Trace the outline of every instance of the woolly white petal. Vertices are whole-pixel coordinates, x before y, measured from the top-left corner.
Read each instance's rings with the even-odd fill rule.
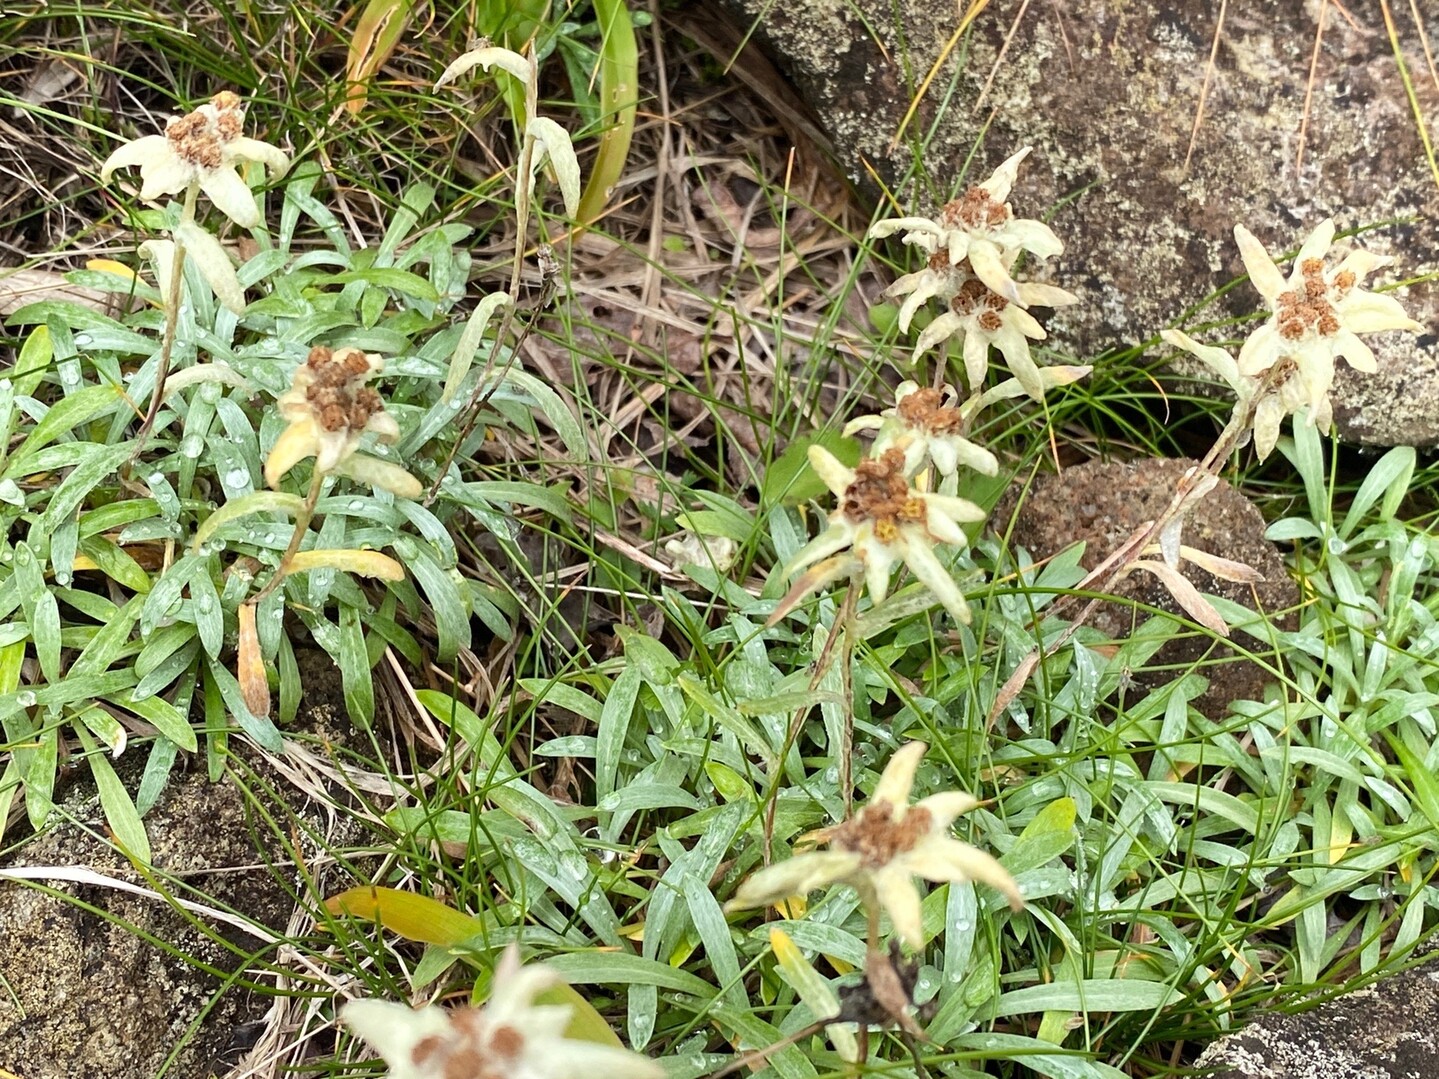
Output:
[[[284,151],[268,143],[241,135],[225,148],[226,158],[236,158],[263,163],[271,177],[278,177],[287,172],[290,166],[290,159]]]
[[[830,556],[843,549],[852,545],[855,537],[855,528],[846,522],[841,521],[831,524],[827,530],[808,542],[786,563],[782,570],[782,576],[787,578],[799,571]]]
[[[978,799],[968,793],[957,791],[945,791],[930,796],[915,803],[913,809],[922,809],[931,815],[931,830],[941,836],[946,832],[956,818],[976,808],[980,803]]]
[[[965,318],[950,310],[933,320],[924,330],[916,342],[914,353],[921,354],[937,344],[948,339],[965,327]]]
[[[116,170],[137,165],[149,171],[164,163],[175,160],[175,155],[164,135],[149,135],[124,143],[113,151],[101,166],[100,175],[102,183],[108,183]]]
[[[940,292],[942,282],[938,274],[925,270],[911,276],[921,279],[915,282],[908,296],[901,305],[898,315],[898,324],[901,333],[907,333],[914,315],[922,305]]]
[[[1027,339],[1022,333],[1006,324],[995,336],[995,344],[1003,355],[1010,370],[1033,399],[1042,401],[1044,394],[1044,386],[1037,366],[1033,361]]]
[[[911,863],[916,870],[931,880],[952,882],[974,880],[991,886],[1006,896],[1014,909],[1023,908],[1023,898],[1013,877],[992,855],[951,838],[938,836],[925,842],[913,852]]]
[[[427,1038],[446,1035],[450,1030],[450,1022],[444,1011],[434,1007],[412,1009],[399,1003],[367,999],[348,1002],[341,1010],[340,1018],[379,1054],[389,1066],[391,1079],[423,1079],[423,1073],[413,1066],[414,1049]]]
[[[921,897],[909,874],[896,867],[887,866],[874,872],[871,877],[874,890],[881,908],[889,917],[895,932],[906,945],[913,949],[921,948],[923,944]]]
[[[1019,166],[1032,150],[1032,146],[1024,146],[1013,154],[998,166],[987,180],[978,185],[992,196],[994,200],[1002,203],[1007,201],[1017,176]]]
[[[963,358],[970,389],[977,392],[984,381],[988,370],[991,342],[987,336],[971,330],[966,335],[963,347]]]
[[[312,419],[307,416],[290,424],[277,439],[266,458],[264,470],[266,484],[275,489],[284,475],[300,461],[317,453],[319,449],[318,429]]]
[[[1064,244],[1047,224],[1034,219],[1017,219],[1009,221],[1000,231],[999,239],[1008,246],[1017,246],[1041,258],[1045,258],[1061,254],[1064,249]],[[1076,297],[1067,302],[1078,302]]]
[[[811,445],[806,453],[811,466],[830,490],[838,497],[842,497],[847,489],[854,481],[856,477],[855,471],[842,464],[832,453],[818,445]]]
[[[1001,258],[999,250],[991,241],[975,238],[970,242],[968,254],[971,266],[975,274],[986,286],[999,295],[1012,302],[1018,303],[1020,298],[1018,287],[1009,274]]]
[[[1076,304],[1080,301],[1076,295],[1058,287],[1034,282],[1017,283],[1020,301],[1025,307],[1034,306],[1050,307],[1051,308]]]
[[[891,577],[896,557],[886,544],[876,539],[872,538],[867,541],[860,541],[855,544],[855,551],[861,558],[866,587],[874,604],[881,604],[888,594]]]
[[[1335,223],[1331,217],[1319,223],[1305,240],[1295,258],[1291,277],[1302,281],[1302,267],[1305,262],[1312,259],[1323,259],[1332,245],[1335,232]]]
[[[860,867],[861,860],[858,854],[842,851],[810,851],[760,870],[743,880],[726,907],[733,910],[764,906],[818,889],[848,878]]]
[[[354,454],[338,462],[332,471],[379,489],[386,490],[398,497],[417,501],[424,490],[420,481],[400,465],[363,454]]]
[[[1237,224],[1234,229],[1235,238],[1242,259],[1253,284],[1265,299],[1272,304],[1288,287],[1288,283],[1257,238],[1243,224]]]
[[[1334,348],[1355,370],[1367,373],[1375,373],[1378,369],[1376,358],[1372,350],[1349,329],[1342,327],[1334,341]]]
[[[253,228],[259,225],[262,219],[258,205],[253,193],[234,168],[218,168],[201,180],[201,188],[214,205],[223,213],[242,228]]]
[[[1027,311],[1017,306],[1012,306],[1003,313],[1002,317],[1006,323],[1012,325],[1027,337],[1036,340],[1043,340],[1047,338],[1047,333],[1037,320]]]
[[[968,625],[971,618],[969,608],[962,592],[949,572],[935,555],[932,547],[918,537],[907,537],[904,559],[907,566],[918,580],[926,586],[935,597],[958,622]]]
[[[926,742],[908,742],[893,754],[883,770],[868,804],[887,803],[894,812],[906,810],[915,775],[919,765],[928,748]]]
[[[141,167],[142,182],[140,198],[145,201],[157,201],[161,196],[181,193],[197,180],[196,169],[173,155],[148,167]]]
[[[943,235],[944,230],[936,221],[920,217],[899,217],[879,220],[872,225],[866,235],[866,239],[880,239],[888,237],[897,232],[902,231],[929,233],[937,237]]]
[[[1257,459],[1262,462],[1272,451],[1277,443],[1283,418],[1286,414],[1282,401],[1274,395],[1268,395],[1257,404],[1254,420],[1254,442]]]
[[[1425,327],[1407,315],[1397,298],[1387,294],[1376,294],[1356,289],[1335,307],[1344,326],[1355,333],[1381,332],[1391,330],[1407,330],[1413,332],[1422,332]]]
[[[1239,372],[1245,376],[1256,377],[1266,372],[1285,351],[1285,345],[1276,325],[1271,319],[1252,332],[1242,345],[1237,361]]]
[[[1225,349],[1215,346],[1199,343],[1181,331],[1170,329],[1161,330],[1161,338],[1167,343],[1193,355],[1207,365],[1225,382],[1232,387],[1238,387],[1240,379],[1239,368],[1233,356]]]
[[[1361,248],[1356,248],[1348,253],[1335,268],[1329,279],[1332,282],[1334,276],[1345,271],[1353,273],[1361,280],[1376,269],[1387,265],[1394,261],[1392,257],[1371,252]]]

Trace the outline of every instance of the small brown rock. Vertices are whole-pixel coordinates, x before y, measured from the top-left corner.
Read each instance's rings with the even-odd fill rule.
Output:
[[[1169,504],[1181,475],[1197,462],[1184,459],[1146,459],[1134,462],[1087,462],[1058,474],[1037,477],[1026,494],[1008,494],[992,516],[992,527],[1003,533],[1016,513],[1010,542],[1027,550],[1036,560],[1047,559],[1080,540],[1087,544],[1081,565],[1092,570],[1141,525],[1158,517]],[[1188,513],[1181,538],[1184,545],[1255,568],[1265,579],[1252,587],[1224,580],[1183,561],[1180,568],[1199,591],[1277,615],[1282,626],[1292,628],[1299,595],[1275,546],[1264,537],[1265,523],[1258,509],[1242,494],[1223,480]],[[1203,633],[1179,634],[1153,656],[1150,667],[1134,674],[1135,683],[1145,689],[1165,684],[1192,665],[1211,680],[1208,689],[1193,703],[1210,718],[1221,717],[1232,700],[1257,699],[1270,678],[1265,669]],[[1088,623],[1113,639],[1124,640],[1149,616],[1131,604],[1140,603],[1187,617],[1159,579],[1145,570],[1134,570],[1112,587],[1113,594],[1131,602],[1103,602]],[[1242,645],[1259,652],[1270,645],[1243,634]]]

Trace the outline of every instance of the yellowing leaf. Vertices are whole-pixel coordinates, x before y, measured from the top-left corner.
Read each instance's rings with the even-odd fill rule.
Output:
[[[357,23],[349,47],[346,71],[347,87],[346,112],[356,116],[367,103],[368,83],[393,53],[408,24],[412,6],[411,0],[370,0]]]
[[[239,609],[239,632],[236,657],[237,677],[246,706],[257,717],[269,716],[271,700],[268,678],[258,638],[256,620],[256,607],[254,603],[242,603]]]
[[[404,580],[405,574],[404,568],[398,561],[377,551],[350,549],[317,549],[297,553],[290,561],[289,572],[305,572],[320,568],[332,568],[359,575],[394,581]]]
[[[131,281],[139,280],[133,269],[115,260],[102,258],[86,260],[85,268],[92,271],[109,273]]]
[[[409,940],[442,947],[454,947],[480,934],[486,927],[483,922],[434,899],[401,890],[374,886],[352,888],[325,900],[326,909],[333,915],[345,914],[357,919],[377,922],[386,929]]]

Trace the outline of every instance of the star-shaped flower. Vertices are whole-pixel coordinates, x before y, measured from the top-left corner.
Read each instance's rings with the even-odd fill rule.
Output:
[[[1307,408],[1307,423],[1327,432],[1332,427],[1333,405],[1330,395],[1340,357],[1358,371],[1376,372],[1377,359],[1358,334],[1394,330],[1422,331],[1425,327],[1408,316],[1395,298],[1366,291],[1359,284],[1366,275],[1392,260],[1357,248],[1330,267],[1326,260],[1336,232],[1332,218],[1315,227],[1300,249],[1289,277],[1285,278],[1254,235],[1242,225],[1235,226],[1235,236],[1248,273],[1271,310],[1271,316],[1243,342],[1237,361],[1223,349],[1199,343],[1177,330],[1163,331],[1164,340],[1194,355],[1218,373],[1235,391],[1241,408],[1254,397],[1253,431],[1256,453],[1261,461],[1274,449],[1283,418]]]
[[[955,791],[939,792],[910,805],[909,798],[916,770],[928,746],[915,741],[900,748],[887,764],[869,802],[846,821],[823,832],[830,850],[805,852],[756,872],[742,883],[727,909],[744,909],[768,905],[836,883],[847,883],[858,891],[867,904],[886,911],[899,938],[914,949],[923,945],[920,893],[914,883],[915,876],[938,882],[982,881],[1002,892],[1017,911],[1024,902],[1014,878],[993,856],[949,836],[953,820],[980,804],[971,794]]]
[[[902,561],[956,619],[967,624],[970,614],[961,589],[933,551],[937,541],[963,547],[969,545],[959,522],[982,522],[988,514],[968,500],[913,489],[908,482],[904,450],[894,447],[850,470],[819,445],[808,448],[810,464],[839,499],[839,507],[829,516],[829,528],[801,549],[783,570],[786,576],[811,566],[780,602],[770,620],[773,625],[805,595],[841,577],[862,572],[874,603],[881,603],[887,595],[893,567]]]
[[[1354,248],[1332,268],[1325,262],[1334,239],[1335,225],[1332,217],[1320,223],[1302,245],[1286,280],[1255,236],[1242,225],[1235,226],[1235,237],[1252,282],[1268,303],[1274,315],[1247,339],[1237,360],[1241,373],[1255,377],[1283,357],[1293,357],[1302,370],[1328,368],[1328,382],[1332,382],[1335,358],[1342,356],[1356,370],[1373,373],[1378,367],[1372,350],[1359,339],[1357,334],[1402,329],[1419,332],[1423,326],[1407,316],[1396,298],[1366,291],[1360,284],[1366,275],[1392,261],[1389,257]],[[1320,393],[1327,393],[1328,383],[1312,377],[1311,404],[1317,404]]]
[[[658,1079],[665,1074],[658,1064],[638,1054],[614,1046],[569,1039],[564,1035],[573,1009],[567,1005],[537,1005],[535,995],[562,982],[558,975],[540,965],[521,967],[517,950],[512,944],[495,969],[491,998],[484,1007],[447,1009],[432,1006],[414,1009],[398,1003],[367,999],[348,1002],[341,1011],[343,1021],[380,1054],[388,1065],[390,1079]]]
[[[244,107],[238,95],[225,90],[188,115],[168,120],[165,135],[149,135],[127,142],[115,150],[101,166],[101,181],[108,183],[116,169],[139,165],[142,179],[141,200],[155,202],[160,196],[178,194],[196,186],[228,217],[243,228],[259,226],[262,216],[253,194],[236,169],[239,162],[246,160],[261,162],[275,175],[283,174],[289,167],[289,156],[273,145],[243,136]]]
[[[316,456],[316,469],[323,473],[338,472],[407,498],[418,498],[422,488],[418,480],[399,465],[355,453],[365,433],[375,433],[381,442],[393,443],[399,439],[399,428],[377,392],[363,383],[384,368],[382,358],[351,347],[334,351],[324,346],[316,346],[294,373],[291,388],[278,399],[279,411],[290,424],[273,445],[265,464],[265,480],[273,488],[294,465],[307,457]]]
[[[896,405],[876,415],[856,417],[845,426],[844,435],[850,435],[859,430],[872,429],[878,431],[871,453],[877,457],[894,446],[904,451],[906,474],[913,475],[930,461],[941,476],[955,475],[960,464],[992,477],[998,473],[998,461],[991,452],[966,438],[966,415],[954,402],[954,388],[946,386],[943,390],[922,389],[914,381],[904,381],[895,390]]]
[[[960,274],[963,280],[948,299],[949,310],[930,323],[920,335],[914,350],[915,356],[958,333],[963,335],[963,357],[970,388],[977,391],[987,374],[991,346],[998,348],[1010,370],[1031,397],[1042,400],[1044,391],[1043,383],[1029,347],[1029,339],[1042,340],[1048,335],[1024,306],[1027,302],[1051,307],[1077,303],[1079,298],[1061,289],[1036,283],[1015,285],[1021,300],[1012,302],[973,274]]]
[[[930,268],[938,273],[968,261],[975,275],[1002,297],[1016,303],[1024,302],[1018,285],[1011,277],[1009,271],[1020,251],[1027,251],[1041,258],[1062,253],[1063,244],[1048,226],[1037,220],[1016,218],[1007,200],[1017,176],[1018,166],[1032,149],[1026,146],[1002,163],[988,179],[969,188],[963,195],[943,206],[935,218],[903,217],[880,220],[869,229],[868,238],[882,238],[904,230],[903,242],[918,246],[932,256],[943,255],[938,264],[932,260]]]

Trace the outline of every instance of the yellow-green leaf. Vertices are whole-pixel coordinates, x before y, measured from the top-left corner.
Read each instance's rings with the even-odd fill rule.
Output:
[[[298,553],[292,557],[288,572],[306,572],[320,568],[332,568],[359,575],[394,581],[404,580],[405,574],[404,568],[398,561],[377,551],[350,549],[318,549]]]
[[[349,45],[346,73],[347,87],[346,112],[356,116],[367,104],[368,83],[393,53],[408,24],[412,6],[411,0],[370,0],[359,19]]]
[[[360,920],[377,922],[386,929],[409,940],[444,947],[454,947],[480,934],[486,927],[483,922],[434,899],[413,893],[385,887],[369,886],[349,889],[327,899],[325,905],[329,912],[336,915],[344,914]]]

